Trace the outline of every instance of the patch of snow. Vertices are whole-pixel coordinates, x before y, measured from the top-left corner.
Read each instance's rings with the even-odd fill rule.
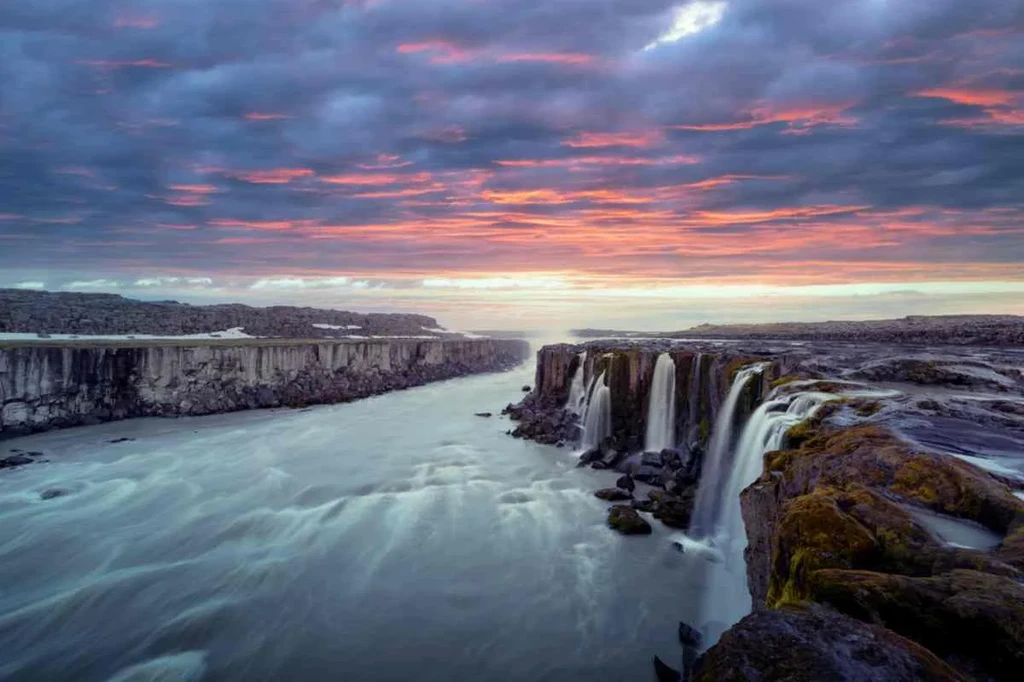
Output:
[[[1013,494],[1018,498],[1022,500],[1024,500],[1024,491],[1014,491]]]
[[[362,327],[358,325],[335,325],[323,323],[313,323],[311,326],[318,329],[329,330],[355,330],[362,329]]]
[[[242,326],[222,331],[186,335],[157,335],[139,334],[117,335],[87,335],[65,334],[13,333],[0,333],[0,341],[30,341],[95,340],[183,340],[224,339],[246,339],[259,338],[244,333]]]
[[[445,334],[450,333],[455,333],[443,328],[434,328],[420,327],[424,331],[434,333],[441,333]]]

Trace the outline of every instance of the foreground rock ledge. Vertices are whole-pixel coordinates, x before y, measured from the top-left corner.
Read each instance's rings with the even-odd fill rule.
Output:
[[[526,360],[530,351],[526,341],[486,339],[462,340],[387,339],[383,340],[318,342],[278,340],[227,342],[185,342],[61,343],[0,346],[0,438],[38,431],[143,416],[189,416],[262,408],[344,402],[459,376],[510,369]]]

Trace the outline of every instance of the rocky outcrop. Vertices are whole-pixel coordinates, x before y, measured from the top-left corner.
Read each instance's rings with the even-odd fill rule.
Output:
[[[686,445],[704,445],[708,439],[719,409],[737,371],[742,367],[760,361],[768,362],[760,381],[752,381],[742,398],[739,413],[740,420],[752,411],[767,392],[771,382],[790,369],[791,361],[783,356],[769,358],[754,351],[735,351],[729,349],[686,344],[652,343],[594,342],[583,345],[564,344],[545,346],[538,353],[534,391],[518,406],[509,406],[512,416],[522,421],[514,435],[543,441],[551,439],[549,432],[558,440],[572,439],[577,418],[568,418],[562,413],[583,351],[583,382],[585,387],[603,373],[610,389],[611,403],[612,437],[618,450],[634,452],[642,448],[646,430],[651,389],[655,365],[660,354],[669,353],[676,368],[676,431],[678,443]]]
[[[299,339],[345,337],[353,334],[361,336],[426,335],[439,326],[433,317],[409,314],[363,314],[344,311],[286,306],[260,308],[237,304],[225,304],[198,306],[171,301],[152,302],[129,299],[118,295],[63,292],[46,292],[0,289],[0,332],[20,332],[87,335],[120,335],[139,334],[171,336],[216,332],[242,327],[247,335]]]
[[[967,679],[1013,679],[1024,662],[1024,593],[1018,543],[1024,524],[1024,504],[1003,484],[972,465],[953,458],[915,450],[887,430],[867,424],[849,426],[859,405],[838,400],[791,438],[791,449],[766,454],[761,479],[744,491],[741,501],[749,542],[746,552],[749,585],[756,611],[817,604],[886,630],[933,652]],[[1005,539],[993,552],[945,543],[921,523],[919,509],[976,524]]]
[[[0,349],[0,435],[7,436],[48,429],[134,417],[200,415],[246,409],[342,402],[468,374],[507,369],[524,361],[530,352],[525,342],[510,340],[427,341],[391,339],[366,341],[308,343],[280,341],[203,344],[61,346],[33,344]]]
[[[768,611],[755,611],[724,634],[720,641],[699,660],[691,679],[696,682],[908,682],[927,680],[934,682],[962,682],[964,678],[930,651],[884,628],[859,621],[819,606],[789,607]]]

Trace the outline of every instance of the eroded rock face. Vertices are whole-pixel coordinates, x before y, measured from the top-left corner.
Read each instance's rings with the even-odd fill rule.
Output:
[[[721,640],[698,660],[692,679],[699,682],[880,682],[960,681],[966,679],[926,649],[884,628],[868,624],[824,608],[813,605],[807,608],[787,607],[782,609],[756,611],[742,620],[722,636]]]
[[[869,425],[838,428],[827,423],[829,409],[821,421],[799,430],[798,447],[765,455],[765,472],[741,497],[749,542],[746,554],[749,584],[756,609],[769,611],[797,604],[817,603],[829,606],[849,616],[884,627],[927,648],[971,679],[1012,679],[1019,671],[1024,650],[1024,587],[1021,582],[1019,542],[1024,519],[1024,504],[1003,484],[972,465],[953,458],[916,451],[885,429]],[[941,542],[910,513],[916,507],[979,523],[1005,540],[994,552],[963,548]]]
[[[528,344],[513,340],[426,341],[389,339],[381,341],[305,343],[285,342],[247,343],[236,345],[169,345],[72,347],[59,345],[0,348],[0,432],[2,436],[139,416],[172,416],[201,415],[245,409],[343,402],[430,382],[481,372],[509,369],[527,359]]]

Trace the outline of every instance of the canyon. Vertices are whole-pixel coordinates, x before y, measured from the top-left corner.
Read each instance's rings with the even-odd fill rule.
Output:
[[[616,488],[596,491],[599,498],[618,501],[608,509],[611,528],[630,534],[651,532],[647,519],[678,530],[674,544],[685,554],[706,558],[704,587],[679,599],[699,602],[679,667],[656,660],[660,679],[730,680],[757,679],[821,680],[1012,679],[1024,659],[1024,376],[1021,350],[959,346],[916,348],[879,344],[674,341],[606,340],[548,346],[539,350],[534,392],[505,410],[518,424],[511,435],[547,443],[578,446],[580,466],[614,471]]]

